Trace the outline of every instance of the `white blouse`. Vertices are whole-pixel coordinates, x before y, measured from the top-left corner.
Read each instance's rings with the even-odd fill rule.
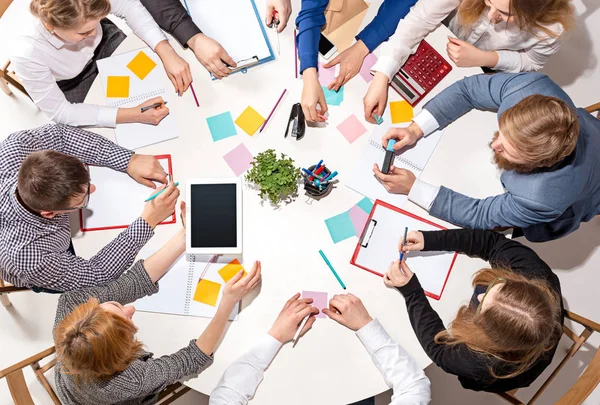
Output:
[[[11,46],[11,66],[36,105],[54,122],[76,126],[97,126],[116,127],[117,107],[111,107],[79,103],[71,104],[55,82],[73,78],[80,74],[91,60],[103,34],[100,22],[96,28],[96,35],[76,43],[65,42],[49,32],[38,19],[34,17],[34,22],[28,27],[26,32],[18,36]],[[154,49],[159,42],[168,39],[139,0],[111,0],[111,14],[125,18],[132,31]]]
[[[499,58],[494,70],[509,72],[537,71],[542,68],[550,56],[556,52],[560,46],[559,37],[549,37],[543,30],[538,32],[534,35],[528,32],[520,30],[516,24],[501,22],[494,25],[488,18],[489,7],[486,7],[480,18],[470,29],[462,30],[458,22],[458,12],[453,16],[448,27],[458,38],[467,42],[484,51],[496,51]],[[371,70],[384,73],[390,79],[397,72],[407,59],[417,48],[420,42],[460,5],[461,0],[419,0],[412,8],[405,18],[401,20],[394,35],[381,48],[381,56]],[[559,22],[545,27],[559,36],[563,31],[563,27]]]

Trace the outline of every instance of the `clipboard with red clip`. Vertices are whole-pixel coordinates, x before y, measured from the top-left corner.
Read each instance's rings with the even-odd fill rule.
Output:
[[[87,207],[79,212],[80,228],[82,232],[127,228],[142,213],[145,204],[144,200],[155,192],[151,188],[138,183],[127,174],[106,167],[96,166],[89,166],[91,183],[96,186],[96,191],[91,196]],[[172,162],[171,155],[155,155],[164,169],[169,175],[170,179],[173,179]],[[172,224],[176,222],[176,216],[174,212],[173,215],[158,225]]]
[[[426,231],[445,230],[446,228],[382,201],[376,200],[356,247],[350,263],[362,269],[382,277],[391,263],[399,258],[398,243],[403,236],[405,227],[408,227],[409,231]],[[436,300],[440,299],[457,256],[457,252],[427,252],[409,252],[405,257],[406,263],[418,277],[426,295]]]

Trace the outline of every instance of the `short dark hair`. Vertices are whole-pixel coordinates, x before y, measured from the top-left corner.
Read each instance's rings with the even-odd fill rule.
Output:
[[[30,208],[36,210],[58,210],[67,208],[72,197],[85,192],[90,180],[89,173],[84,164],[77,158],[52,150],[44,150],[31,153],[22,162],[18,175],[17,190],[22,201]]]

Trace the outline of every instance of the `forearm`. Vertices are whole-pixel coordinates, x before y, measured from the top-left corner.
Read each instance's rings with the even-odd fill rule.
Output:
[[[197,34],[202,32],[193,21],[183,5],[179,0],[141,0],[142,3],[160,27],[166,31],[172,34],[175,39],[184,47],[189,46],[188,41]]]
[[[154,50],[157,44],[161,41],[167,41],[166,37],[148,11],[139,0],[111,0],[112,8],[111,13],[116,15],[125,19],[127,23],[135,34],[145,42],[150,48]]]
[[[301,9],[296,20],[296,24],[298,28],[297,42],[298,56],[300,60],[300,70],[301,74],[306,68],[316,68],[318,63],[318,49],[321,29],[325,25],[326,21],[324,14],[329,1],[327,0],[303,0]]]
[[[416,0],[385,0],[381,5],[378,10],[376,17],[355,37],[361,41],[366,45],[371,53],[382,43],[390,38],[394,33],[401,19],[407,15],[411,8],[416,2]]]
[[[154,282],[160,280],[177,259],[185,252],[185,230],[181,229],[180,231],[155,253],[145,260],[144,266],[150,278]]]
[[[237,302],[232,303],[222,299],[216,312],[215,315],[205,330],[196,341],[196,344],[202,352],[208,355],[212,355],[218,342],[222,336],[225,326],[229,319],[229,317]]]

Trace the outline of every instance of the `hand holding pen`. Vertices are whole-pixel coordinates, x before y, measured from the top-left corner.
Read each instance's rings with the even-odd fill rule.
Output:
[[[399,244],[399,251],[405,253],[411,251],[420,251],[424,249],[424,236],[422,232],[416,231],[413,231],[406,233],[404,238],[400,239]]]
[[[138,106],[133,108],[135,116],[131,120],[126,117],[120,120],[117,116],[117,123],[136,122],[153,125],[157,125],[169,114],[169,110],[166,106],[166,102],[160,97],[156,97],[146,101]],[[121,110],[131,110],[129,109],[118,109]]]
[[[277,340],[283,344],[293,340],[295,346],[299,337],[308,331],[312,326],[316,318],[313,316],[319,313],[318,309],[312,306],[313,298],[300,299],[300,295],[298,292],[287,301],[268,333]]]

